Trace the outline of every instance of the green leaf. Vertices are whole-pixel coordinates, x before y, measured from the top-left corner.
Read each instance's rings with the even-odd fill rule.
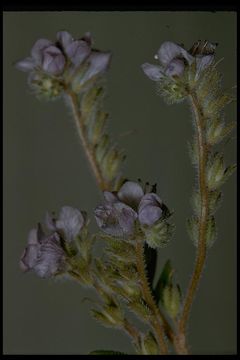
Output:
[[[145,258],[146,268],[147,277],[149,281],[149,284],[153,285],[154,276],[156,271],[157,259],[157,250],[150,247],[149,247],[146,242],[144,245],[144,254]]]
[[[165,264],[163,269],[161,273],[158,281],[154,290],[154,295],[157,302],[157,303],[161,300],[162,300],[163,293],[163,289],[169,284],[172,282],[173,269],[170,260],[168,260]]]
[[[110,350],[96,350],[91,352],[90,351],[89,355],[129,355],[127,354],[122,352]]]

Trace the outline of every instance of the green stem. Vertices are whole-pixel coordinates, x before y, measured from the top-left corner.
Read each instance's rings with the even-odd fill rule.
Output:
[[[97,182],[98,187],[102,190],[111,190],[111,184],[106,181],[103,176],[101,172],[101,170],[97,162],[92,148],[88,141],[86,134],[86,131],[82,117],[81,111],[80,111],[79,107],[77,93],[76,95],[73,91],[67,90],[66,92],[68,96],[69,100],[71,106],[75,121],[77,130],[84,150],[88,161],[89,163],[95,178]]]
[[[207,148],[204,137],[204,120],[200,105],[197,98],[196,94],[193,92],[190,96],[191,103],[194,111],[197,132],[197,136],[199,160],[199,187],[201,199],[201,212],[199,222],[199,231],[198,246],[194,270],[190,282],[185,299],[182,313],[178,322],[178,334],[175,340],[176,345],[181,354],[185,354],[187,351],[185,339],[186,329],[187,323],[194,298],[205,263],[206,257],[206,234],[208,215],[208,190],[206,180],[206,170],[207,152]]]
[[[163,356],[163,354],[168,354],[168,348],[166,344],[165,337],[165,333],[163,325],[163,318],[158,307],[155,302],[150,287],[149,289],[148,278],[147,280],[145,269],[144,250],[142,241],[136,239],[136,249],[137,269],[139,274],[141,285],[142,291],[144,298],[152,313],[151,321],[151,325],[153,329],[160,348],[160,352]]]

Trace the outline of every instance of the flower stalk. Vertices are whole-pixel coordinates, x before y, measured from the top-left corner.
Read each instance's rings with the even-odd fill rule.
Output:
[[[77,130],[86,156],[94,176],[96,180],[98,186],[102,191],[105,190],[111,190],[110,186],[111,186],[103,177],[101,170],[97,162],[92,148],[88,142],[86,131],[84,124],[83,118],[79,107],[77,94],[70,90],[67,90],[67,94],[72,110]]]
[[[199,222],[199,226],[198,247],[194,270],[190,282],[185,299],[182,312],[178,322],[178,333],[176,343],[177,348],[181,354],[186,354],[187,350],[185,342],[185,336],[187,323],[194,298],[205,263],[207,251],[206,242],[206,230],[209,210],[208,209],[209,205],[208,196],[208,189],[206,181],[206,164],[208,151],[204,136],[204,118],[202,109],[195,93],[193,91],[189,96],[194,113],[197,132],[197,139],[199,159],[198,169],[199,181],[199,189],[201,201],[201,209]]]

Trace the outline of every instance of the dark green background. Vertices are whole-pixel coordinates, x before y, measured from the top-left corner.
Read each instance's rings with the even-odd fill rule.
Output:
[[[91,31],[97,48],[113,51],[113,59],[108,76],[108,94],[105,107],[111,112],[110,130],[128,155],[125,170],[126,176],[134,180],[140,177],[145,181],[158,182],[158,192],[162,198],[175,213],[176,234],[169,247],[160,251],[159,266],[170,256],[173,261],[178,279],[185,290],[193,267],[195,249],[186,234],[185,220],[191,213],[189,200],[195,180],[193,169],[190,164],[186,143],[192,136],[191,114],[187,103],[168,106],[156,94],[154,84],[141,72],[140,65],[145,62],[154,62],[153,56],[163,41],[169,40],[184,44],[188,49],[198,38],[218,42],[217,59],[224,57],[218,68],[224,73],[224,84],[228,89],[236,84],[236,14],[232,12],[20,12],[4,12],[4,239],[4,354],[85,354],[97,348],[115,349],[131,352],[131,346],[127,337],[120,332],[104,328],[91,319],[89,312],[92,304],[80,301],[86,296],[96,297],[93,292],[84,290],[74,282],[63,281],[41,280],[33,274],[21,274],[18,265],[19,258],[26,244],[28,231],[44,218],[46,210],[59,210],[62,205],[72,205],[91,212],[100,201],[100,197],[82,152],[70,112],[62,101],[43,103],[32,96],[27,86],[26,75],[13,68],[13,62],[29,55],[33,43],[42,36],[53,40],[58,30],[67,29],[77,38],[82,36],[85,31]],[[222,205],[217,214],[218,230],[218,239],[209,253],[207,264],[192,311],[188,335],[193,354],[231,354],[236,352],[236,179],[235,174],[224,186],[224,197]],[[236,131],[232,141],[225,145],[226,161],[231,164],[236,156]],[[236,119],[235,104],[227,107],[226,116],[228,121]]]

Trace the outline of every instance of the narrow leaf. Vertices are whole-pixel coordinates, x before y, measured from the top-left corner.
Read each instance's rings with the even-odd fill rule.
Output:
[[[163,269],[161,273],[158,281],[154,290],[154,295],[157,302],[158,303],[161,299],[162,301],[163,289],[170,283],[171,283],[173,272],[173,270],[170,259],[165,264]]]

